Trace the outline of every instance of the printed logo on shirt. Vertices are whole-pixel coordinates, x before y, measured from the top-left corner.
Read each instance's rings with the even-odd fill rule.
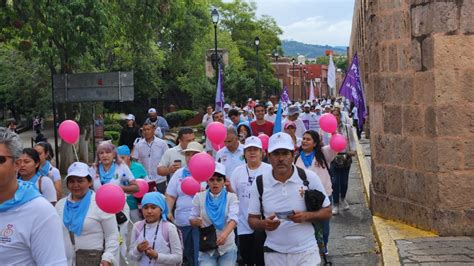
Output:
[[[0,243],[2,243],[3,244],[12,242],[12,237],[11,237],[14,233],[13,227],[15,227],[11,224],[8,224],[5,229],[1,230],[0,233]]]
[[[227,159],[227,157],[228,156],[224,155],[220,158],[221,162],[225,162]]]
[[[244,155],[242,155],[239,157],[240,161],[244,161]]]

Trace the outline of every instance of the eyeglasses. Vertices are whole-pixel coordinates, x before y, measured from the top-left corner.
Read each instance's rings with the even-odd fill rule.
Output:
[[[1,155],[0,158],[0,164],[4,164],[5,163],[7,159],[5,158],[12,158],[12,159],[16,157],[12,156],[7,156]]]

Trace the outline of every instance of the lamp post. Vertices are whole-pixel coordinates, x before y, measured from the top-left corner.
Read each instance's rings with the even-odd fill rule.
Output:
[[[303,66],[301,62],[299,64],[300,80],[300,97],[303,98],[303,87],[304,89],[303,80]]]
[[[255,94],[256,96],[260,89],[260,84],[259,67],[259,57],[258,59],[259,53],[258,55],[259,51],[260,38],[258,37],[259,36],[255,37],[256,57],[256,69],[257,75],[256,88]],[[260,98],[263,98],[263,92],[260,92]]]
[[[293,101],[295,100],[294,96],[295,98],[295,84],[294,80],[295,70],[295,58],[292,58],[293,71],[292,72],[292,90],[293,90],[292,95],[292,99]]]
[[[275,66],[277,79],[278,83],[280,83],[279,81],[278,64],[278,60],[279,54],[275,48],[273,51],[273,57],[275,57]],[[277,95],[276,88],[274,89],[274,93],[275,97]]]
[[[214,8],[211,13],[212,21],[214,25],[214,33],[215,31],[214,40],[215,47],[214,54],[214,61],[213,59],[214,66],[216,70],[215,81],[216,79],[216,85],[217,87],[218,79],[218,67],[219,61],[217,49],[217,25],[219,21],[219,14],[216,8]]]

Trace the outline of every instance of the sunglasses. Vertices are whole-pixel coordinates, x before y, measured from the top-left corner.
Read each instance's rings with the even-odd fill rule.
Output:
[[[4,155],[0,156],[0,164],[4,164],[6,162],[7,158],[16,158],[13,156],[2,156]]]

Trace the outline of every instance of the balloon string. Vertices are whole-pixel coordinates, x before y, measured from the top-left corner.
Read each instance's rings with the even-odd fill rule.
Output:
[[[76,161],[79,161],[76,149],[74,144],[72,144],[74,155],[75,153]]]

